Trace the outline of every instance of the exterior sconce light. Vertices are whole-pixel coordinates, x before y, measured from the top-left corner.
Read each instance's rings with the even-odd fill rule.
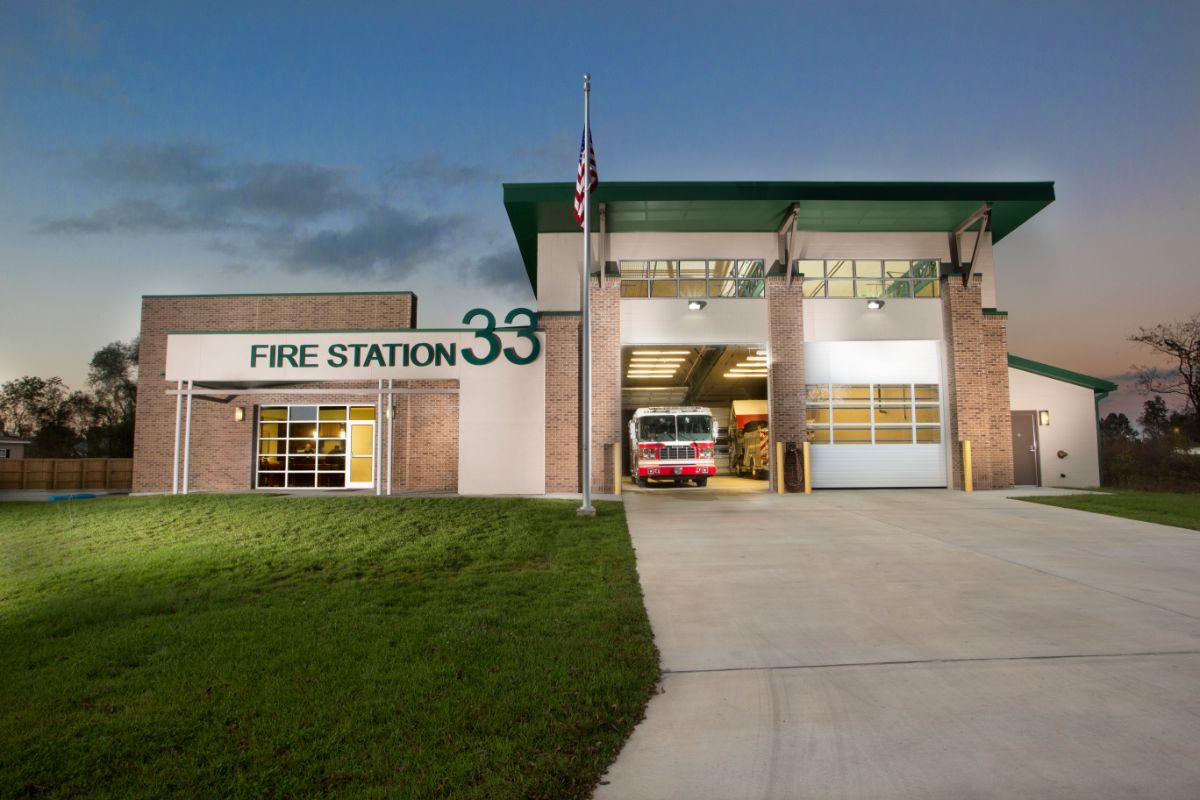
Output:
[[[1042,426],[1048,426],[1050,423],[1050,412],[1047,410],[1040,410],[1039,413],[1039,424]]]
[[[706,308],[707,302],[703,300],[692,300],[688,302],[688,309],[694,311],[698,311]]]
[[[867,305],[868,309],[873,310],[879,310],[885,305],[885,301],[878,299],[873,298],[868,301]]]
[[[235,422],[242,422],[245,416],[244,407],[235,407],[234,412],[234,416]]]

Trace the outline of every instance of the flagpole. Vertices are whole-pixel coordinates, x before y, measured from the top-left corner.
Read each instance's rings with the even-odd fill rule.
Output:
[[[584,118],[583,167],[584,172],[583,223],[583,253],[581,291],[582,342],[581,355],[581,439],[583,466],[582,473],[582,505],[577,511],[578,516],[594,516],[596,512],[591,501],[592,464],[591,379],[590,272],[591,257],[590,238],[590,195],[591,173],[590,112],[590,74],[583,75]]]

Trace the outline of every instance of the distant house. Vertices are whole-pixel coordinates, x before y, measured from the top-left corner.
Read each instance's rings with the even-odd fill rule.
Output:
[[[30,444],[29,440],[19,439],[0,434],[0,460],[11,459],[20,459],[24,458],[26,446]]]

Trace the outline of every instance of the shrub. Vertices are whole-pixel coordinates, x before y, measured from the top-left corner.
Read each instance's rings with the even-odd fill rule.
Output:
[[[1114,488],[1136,489],[1153,491],[1200,492],[1200,456],[1192,455],[1175,448],[1165,442],[1110,439],[1103,442],[1101,470],[1103,485]]]

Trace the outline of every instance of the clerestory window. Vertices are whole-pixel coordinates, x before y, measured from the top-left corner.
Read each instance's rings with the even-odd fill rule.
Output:
[[[940,296],[938,260],[830,259],[826,260],[801,260],[796,263],[796,270],[804,275],[804,293],[806,298],[935,298]]]
[[[762,259],[686,259],[682,260],[627,260],[619,262],[621,281],[621,296],[626,297],[675,298],[761,298],[765,296],[765,265]]]

